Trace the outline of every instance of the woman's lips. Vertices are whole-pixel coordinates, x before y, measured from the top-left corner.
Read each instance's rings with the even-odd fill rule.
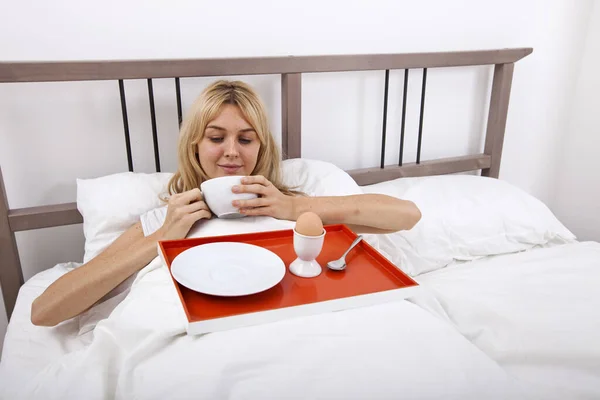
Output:
[[[224,170],[226,174],[234,174],[239,171],[242,167],[243,166],[237,165],[220,165],[218,166]]]

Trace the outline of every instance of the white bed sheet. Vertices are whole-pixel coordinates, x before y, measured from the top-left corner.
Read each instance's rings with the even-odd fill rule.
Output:
[[[498,256],[451,266],[416,278],[437,300],[433,303],[426,297],[412,299],[412,301],[452,322],[462,334],[512,375],[524,381],[552,392],[560,399],[600,399],[600,242],[582,242],[534,249],[520,253]]]
[[[32,301],[47,285],[75,265],[61,265],[37,275],[23,286],[7,333],[0,371],[0,385],[3,398],[84,399],[159,399],[170,398],[221,399],[359,398],[396,399],[483,399],[534,398],[525,385],[512,377],[446,322],[410,302],[402,301],[365,308],[292,319],[275,323],[192,337],[185,334],[184,316],[166,266],[156,260],[139,273],[130,290],[55,328],[34,327],[29,321],[29,308]]]

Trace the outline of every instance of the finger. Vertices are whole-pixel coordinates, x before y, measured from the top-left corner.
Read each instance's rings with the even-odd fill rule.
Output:
[[[271,182],[263,176],[261,175],[255,175],[251,176],[247,176],[242,178],[241,182],[246,185],[251,184],[259,184],[267,187],[271,185]]]
[[[194,189],[181,193],[175,200],[176,205],[177,204],[189,204],[195,201],[199,201],[203,199],[202,193],[201,192],[199,188],[194,188]]]
[[[185,214],[190,214],[197,211],[202,210],[210,211],[210,210],[204,201],[197,201],[187,205],[183,206],[182,209],[182,213]]]
[[[256,199],[244,200],[235,200],[231,203],[235,207],[242,208],[246,208],[263,207],[268,206],[272,203],[271,202],[268,198],[254,198]]]
[[[181,195],[182,194],[176,193],[175,194],[171,194],[168,198],[168,203],[171,204],[175,204],[178,199]]]
[[[235,193],[251,193],[255,194],[264,195],[266,192],[266,187],[260,184],[250,184],[248,185],[238,185],[233,187],[232,190]]]
[[[271,207],[266,206],[264,207],[246,208],[238,210],[243,214],[249,216],[270,216],[271,214]]]
[[[188,214],[187,218],[193,223],[201,219],[211,219],[212,217],[212,213],[206,210],[201,210]]]

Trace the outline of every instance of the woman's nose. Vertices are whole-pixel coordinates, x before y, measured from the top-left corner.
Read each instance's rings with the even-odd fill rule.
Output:
[[[235,157],[239,156],[239,153],[237,144],[236,140],[227,140],[225,143],[225,156],[228,157]]]

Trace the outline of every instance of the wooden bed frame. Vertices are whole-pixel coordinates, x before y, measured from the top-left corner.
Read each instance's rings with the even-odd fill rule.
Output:
[[[435,175],[481,170],[482,175],[498,178],[513,73],[514,63],[533,52],[531,48],[493,50],[397,54],[320,56],[214,59],[66,62],[0,62],[0,83],[112,80],[118,80],[120,85],[130,171],[132,167],[123,85],[124,79],[148,79],[149,94],[152,96],[152,78],[176,78],[179,116],[181,122],[181,110],[179,92],[179,78],[263,74],[281,74],[282,96],[282,152],[286,158],[301,158],[301,79],[303,73],[377,70],[386,71],[384,111],[384,126],[382,138],[382,155],[385,150],[385,127],[389,69],[405,69],[405,78],[410,69],[423,69],[423,84],[421,96],[421,121],[419,130],[421,134],[427,68],[493,65],[494,71],[484,148],[484,153],[459,157],[420,161],[420,134],[416,163],[387,166],[382,161],[379,167],[348,171],[359,185],[371,184],[401,177]],[[7,314],[10,319],[21,286],[24,281],[14,232],[82,223],[82,217],[73,203],[16,209],[10,209],[0,167],[0,282]],[[150,97],[155,138],[155,158],[159,169],[153,105],[153,97]],[[406,105],[406,86],[404,102]]]

